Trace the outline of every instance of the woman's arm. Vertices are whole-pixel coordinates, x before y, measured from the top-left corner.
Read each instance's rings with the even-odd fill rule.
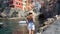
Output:
[[[35,16],[33,14],[33,22],[35,22]]]
[[[26,16],[26,22],[28,25],[28,21]]]

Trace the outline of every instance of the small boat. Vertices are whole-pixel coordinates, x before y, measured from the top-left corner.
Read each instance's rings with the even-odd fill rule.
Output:
[[[3,22],[0,22],[0,28],[4,27],[3,26]]]
[[[19,21],[19,23],[18,21],[19,25],[26,25],[27,24],[26,21]]]

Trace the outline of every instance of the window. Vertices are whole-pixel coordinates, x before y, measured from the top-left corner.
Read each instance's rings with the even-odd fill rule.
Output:
[[[19,5],[24,5],[21,3],[19,3]]]
[[[18,2],[15,3],[18,4]]]
[[[14,8],[14,5],[9,6]]]
[[[20,6],[20,3],[19,4]]]
[[[21,2],[20,5],[23,5]]]

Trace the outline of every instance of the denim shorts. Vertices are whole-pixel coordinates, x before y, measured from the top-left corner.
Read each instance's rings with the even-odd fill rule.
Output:
[[[32,23],[28,23],[28,30],[35,30],[35,25]]]

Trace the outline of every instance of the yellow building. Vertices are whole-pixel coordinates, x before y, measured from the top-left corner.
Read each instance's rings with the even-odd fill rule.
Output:
[[[30,0],[24,0],[24,4],[26,5],[23,5],[23,8],[25,9],[22,9],[27,11],[31,9]]]

